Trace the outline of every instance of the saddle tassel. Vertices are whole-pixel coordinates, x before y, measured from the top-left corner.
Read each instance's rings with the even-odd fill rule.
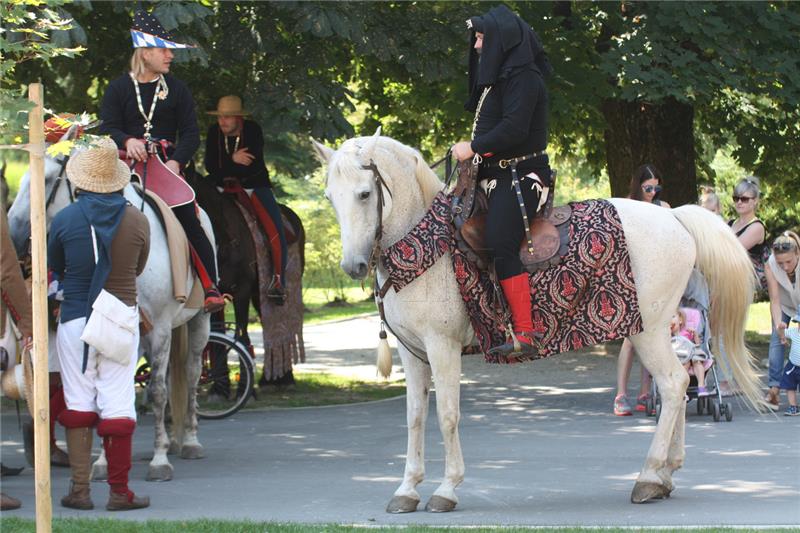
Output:
[[[379,336],[380,339],[377,348],[377,355],[376,364],[378,373],[384,378],[388,378],[392,371],[392,360],[391,351],[387,339],[387,333],[386,333],[383,320],[381,322]]]

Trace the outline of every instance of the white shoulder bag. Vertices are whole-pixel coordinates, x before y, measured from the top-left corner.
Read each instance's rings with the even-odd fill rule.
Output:
[[[84,328],[80,339],[96,350],[102,356],[121,365],[129,365],[137,347],[138,341],[139,314],[136,306],[129,306],[103,288],[92,305],[93,311]],[[98,259],[98,250],[95,229],[91,226],[94,256],[96,264]]]

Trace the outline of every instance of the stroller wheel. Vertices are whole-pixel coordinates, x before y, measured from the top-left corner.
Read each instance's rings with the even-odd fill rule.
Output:
[[[713,420],[718,423],[720,419],[721,411],[720,406],[718,402],[711,402]]]
[[[696,406],[698,416],[703,414],[704,406],[705,408],[704,403],[707,401],[706,398],[698,396],[696,400],[697,405]]]
[[[730,402],[726,402],[724,405],[724,410],[725,420],[729,422],[732,420],[733,416],[732,410],[732,406]]]

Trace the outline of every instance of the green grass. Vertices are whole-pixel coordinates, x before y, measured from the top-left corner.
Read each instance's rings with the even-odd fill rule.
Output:
[[[314,372],[294,372],[295,384],[286,386],[273,386],[257,388],[257,399],[250,398],[244,409],[270,408],[306,407],[344,404],[379,400],[399,396],[405,393],[405,381],[363,381],[345,376]]]
[[[195,533],[322,533],[351,533],[364,531],[364,527],[332,524],[310,524],[294,523],[290,524],[267,522],[210,520],[170,521],[151,520],[144,522],[107,519],[71,519],[54,519],[52,529],[54,533],[180,533],[190,532]],[[499,527],[493,526],[469,528],[409,525],[407,526],[388,526],[380,529],[388,531],[401,531],[405,533],[490,533],[498,530],[511,533],[529,531],[537,531],[567,533],[585,533],[598,531],[592,528],[558,527]],[[26,533],[35,531],[34,521],[4,516],[0,521],[3,531]],[[688,531],[688,528],[657,529],[652,528],[628,529],[602,528],[606,532],[657,531],[661,533],[668,533],[674,531]],[[707,528],[692,528],[690,531],[716,533],[740,533],[741,529],[711,527]],[[778,533],[787,533],[795,530],[787,528],[769,530]]]

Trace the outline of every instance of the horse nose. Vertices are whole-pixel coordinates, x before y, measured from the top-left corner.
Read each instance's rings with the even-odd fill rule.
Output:
[[[354,280],[362,280],[367,276],[368,268],[366,260],[362,258],[357,258],[352,261],[342,260],[341,265],[342,269]]]

